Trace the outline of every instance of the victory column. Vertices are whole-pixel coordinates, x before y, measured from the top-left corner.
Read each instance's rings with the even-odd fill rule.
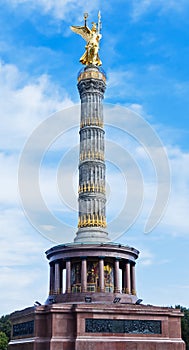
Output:
[[[134,248],[110,242],[106,228],[106,215],[104,137],[102,100],[103,100],[106,84],[106,78],[104,73],[100,68],[101,62],[99,56],[99,43],[102,36],[100,32],[101,25],[99,12],[98,26],[94,22],[90,30],[87,25],[87,14],[84,15],[84,26],[72,26],[71,29],[86,40],[86,50],[80,60],[85,67],[79,75],[78,80],[78,86],[81,102],[79,179],[79,212],[78,229],[74,242],[54,246],[46,252],[50,267],[50,286],[49,295],[45,305],[40,305],[15,312],[11,315],[12,327],[11,341],[8,350],[126,350],[185,350],[185,345],[181,338],[180,323],[181,314],[179,310],[167,308],[142,305],[136,294],[135,271],[135,262],[138,257],[139,252]]]

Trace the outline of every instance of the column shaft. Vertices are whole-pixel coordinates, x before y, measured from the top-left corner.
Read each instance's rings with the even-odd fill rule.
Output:
[[[99,261],[99,282],[100,292],[104,292],[104,287],[105,289],[104,282],[104,260],[102,257]]]
[[[115,294],[116,292],[120,292],[119,277],[119,260],[115,260],[115,274],[114,289]]]
[[[87,290],[87,263],[86,259],[82,259],[81,274],[81,290],[82,292],[86,292]]]
[[[49,295],[52,295],[54,292],[54,266],[52,265],[50,265],[50,282],[49,291]]]
[[[56,262],[55,265],[55,286],[54,290],[55,288],[55,293],[58,294],[62,293],[61,292],[60,287],[60,267],[58,262]]]
[[[71,261],[66,261],[66,293],[70,293],[71,291]]]
[[[127,294],[131,294],[131,275],[130,262],[128,261],[125,266],[125,293]]]
[[[103,119],[102,106],[102,101],[106,86],[105,82],[106,78],[105,76],[98,67],[86,67],[84,72],[81,72],[78,78],[78,86],[81,102],[81,115],[80,138],[80,152],[79,175],[79,207],[78,230],[77,235],[74,241],[82,242],[87,241],[98,241],[103,242],[108,241],[107,232],[105,231],[106,225],[106,214],[104,208],[106,204],[106,195],[104,190],[105,184],[105,172],[104,149],[104,140]],[[97,200],[99,205],[99,210],[96,210],[95,204],[95,200]],[[104,176],[103,180],[100,170],[103,169]],[[94,172],[93,176],[90,178],[91,168]],[[88,209],[87,203],[90,202],[90,212]],[[86,229],[90,226],[90,230]]]
[[[125,267],[123,268],[122,269],[122,293],[125,293],[126,285],[125,287],[126,282],[125,273],[126,275],[125,271]]]
[[[135,266],[133,263],[131,266],[131,293],[134,295],[136,295],[136,287],[135,272]]]

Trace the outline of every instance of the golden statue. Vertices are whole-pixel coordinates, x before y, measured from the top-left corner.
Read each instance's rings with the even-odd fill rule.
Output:
[[[99,42],[102,37],[100,33],[101,25],[101,17],[100,12],[99,10],[98,17],[98,26],[97,28],[97,24],[93,22],[92,24],[92,28],[90,29],[87,25],[86,21],[87,22],[88,15],[86,12],[84,15],[84,22],[85,20],[84,26],[72,26],[70,27],[72,31],[82,36],[83,39],[86,40],[87,44],[85,47],[86,50],[82,57],[80,58],[80,62],[85,65],[89,65],[91,64],[99,66],[102,64],[98,54],[99,48]]]

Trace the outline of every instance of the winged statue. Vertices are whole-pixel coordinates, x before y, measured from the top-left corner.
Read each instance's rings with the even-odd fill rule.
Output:
[[[80,62],[84,65],[89,65],[91,64],[99,66],[103,64],[102,63],[100,59],[98,54],[99,48],[99,43],[102,36],[100,33],[101,22],[100,21],[100,13],[99,11],[98,18],[98,26],[97,28],[97,24],[93,22],[92,24],[92,28],[91,29],[87,26],[86,21],[88,14],[84,14],[85,24],[84,26],[70,26],[71,30],[77,34],[81,35],[82,37],[87,43],[85,47],[86,51],[85,52],[80,59]]]

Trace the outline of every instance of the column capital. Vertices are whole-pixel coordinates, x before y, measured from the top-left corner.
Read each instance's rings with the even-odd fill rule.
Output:
[[[93,79],[84,79],[80,80],[78,84],[78,88],[80,95],[81,96],[86,93],[97,93],[101,96],[103,96],[106,88],[106,85],[104,81],[102,80],[91,78]]]
[[[69,257],[65,257],[67,258],[64,258],[65,263],[66,262],[71,261],[71,258]]]
[[[130,259],[126,259],[126,263],[130,263],[132,265],[136,265],[136,262]]]
[[[52,262],[55,264],[59,264],[64,260],[60,258],[61,259],[57,259]]]
[[[115,257],[116,262],[117,261],[121,261],[123,259],[120,257]]]

